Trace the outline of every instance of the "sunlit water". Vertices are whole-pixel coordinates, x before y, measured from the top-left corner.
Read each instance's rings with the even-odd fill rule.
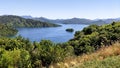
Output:
[[[62,26],[60,27],[56,27],[42,28],[18,28],[19,31],[17,35],[21,35],[22,37],[30,39],[30,41],[37,41],[38,42],[44,39],[45,40],[50,40],[56,43],[59,43],[66,42],[74,37],[75,30],[76,31],[81,30],[85,27],[89,25],[74,24],[66,24],[68,25],[62,24]],[[74,32],[68,32],[64,31],[68,28],[73,28],[74,30]]]

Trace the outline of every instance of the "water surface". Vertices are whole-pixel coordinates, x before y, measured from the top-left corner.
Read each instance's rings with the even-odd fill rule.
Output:
[[[62,26],[60,27],[55,27],[41,28],[18,28],[18,32],[19,31],[17,35],[21,35],[22,37],[30,39],[30,41],[37,41],[38,42],[42,40],[42,39],[46,40],[50,40],[57,43],[66,42],[74,37],[75,30],[76,31],[81,30],[85,27],[89,25],[74,24],[62,24]],[[73,28],[74,30],[74,32],[70,33],[72,32],[68,32],[64,31],[68,28]]]

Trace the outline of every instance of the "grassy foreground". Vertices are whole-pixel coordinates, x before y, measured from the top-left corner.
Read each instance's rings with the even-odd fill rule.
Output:
[[[57,63],[50,66],[50,68],[119,68],[120,66],[120,61],[119,63],[120,59],[120,42],[117,42],[115,43],[110,46],[103,47],[95,52],[90,54],[84,54],[80,56],[75,57],[71,57],[67,58],[64,62]]]

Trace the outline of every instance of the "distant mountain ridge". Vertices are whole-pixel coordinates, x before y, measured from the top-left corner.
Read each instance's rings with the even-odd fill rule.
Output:
[[[67,19],[62,22],[65,24],[88,24],[89,22],[93,22],[93,21],[88,19],[84,19],[80,18],[82,19],[78,18],[70,18],[72,19]]]
[[[101,19],[93,20],[82,18],[78,18],[64,19],[54,19],[56,20],[49,19],[42,17],[36,18],[32,17],[34,18],[30,18],[32,19],[44,22],[56,23],[69,24],[87,24],[85,25],[95,24],[99,25],[112,23],[114,21],[115,22],[120,21],[120,18],[115,18],[111,19],[113,18],[109,19]],[[24,15],[23,18],[25,18]]]
[[[22,16],[23,18],[28,19],[32,19],[34,17],[30,16]]]

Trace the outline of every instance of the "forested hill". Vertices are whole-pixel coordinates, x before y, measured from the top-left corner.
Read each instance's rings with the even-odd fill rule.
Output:
[[[18,31],[12,27],[8,27],[8,26],[4,24],[0,24],[0,37],[3,36],[11,36],[15,35]]]
[[[25,19],[21,17],[17,16],[9,15],[3,15],[5,16],[0,16],[0,23],[5,24],[9,26],[18,27],[54,27],[58,26],[58,25],[51,23],[44,22],[32,20],[33,19]]]

